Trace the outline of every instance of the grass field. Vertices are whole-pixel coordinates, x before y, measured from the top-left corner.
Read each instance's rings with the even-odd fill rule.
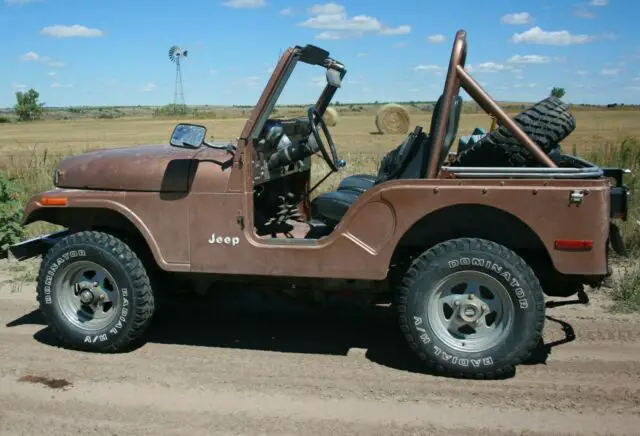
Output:
[[[185,121],[200,123],[207,127],[210,139],[218,141],[232,140],[240,134],[246,119],[237,117],[243,113],[247,115],[250,110],[234,108],[227,111],[220,109],[197,118],[161,118],[135,112],[114,118],[77,117],[73,119],[46,120],[27,123],[12,123],[0,124],[0,169],[16,180],[20,188],[19,201],[23,204],[32,194],[52,187],[52,170],[63,157],[89,150],[122,146],[166,143],[176,122]],[[565,152],[578,154],[601,165],[629,167],[635,172],[627,179],[632,190],[640,190],[640,111],[636,109],[573,108],[578,128],[561,144]],[[330,128],[339,154],[348,164],[341,173],[332,175],[324,184],[322,190],[332,189],[345,176],[356,173],[375,173],[380,159],[385,153],[399,144],[405,135],[379,135],[374,123],[376,106],[356,107],[339,107],[340,117],[338,125]],[[640,251],[639,203],[632,197],[632,215],[630,221],[623,225],[624,237],[636,253]],[[467,108],[461,118],[459,136],[470,134],[475,127],[489,128],[490,120],[487,115]],[[628,285],[622,289],[624,304],[640,309],[640,291],[636,285],[640,283],[640,271],[634,270]],[[412,126],[418,124],[428,130],[432,112],[416,106],[410,108]],[[317,158],[313,178],[317,180],[326,174],[326,164]],[[279,116],[304,115],[304,108],[300,107],[279,110]],[[45,225],[36,223],[29,226],[25,237],[50,229]],[[507,109],[512,117],[523,108],[518,106]]]
[[[116,146],[149,144],[166,142],[178,118],[160,119],[150,117],[128,116],[114,119],[81,118],[69,120],[0,124],[0,152],[3,156],[44,151],[70,153],[91,149]],[[575,146],[580,153],[607,143],[615,143],[627,136],[640,137],[640,111],[632,110],[574,110],[578,128],[563,142],[563,149],[570,150]],[[403,135],[376,135],[374,108],[358,112],[340,109],[340,122],[330,130],[340,153],[384,153],[402,140]],[[186,118],[179,120],[195,122],[205,125],[215,140],[231,140],[239,135],[247,118],[226,118],[223,111],[218,111],[216,119],[200,119]],[[467,112],[461,116],[459,135],[467,135],[476,127],[489,128],[490,118],[483,113]],[[426,130],[430,127],[431,111],[412,110],[410,123],[422,125]],[[515,115],[519,110],[509,109],[510,115]],[[304,115],[304,108],[299,108],[298,115]],[[294,114],[290,108],[285,115]]]

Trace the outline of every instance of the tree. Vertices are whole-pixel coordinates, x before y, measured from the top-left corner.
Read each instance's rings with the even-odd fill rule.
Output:
[[[553,87],[550,95],[555,97],[558,98],[562,98],[565,94],[566,93],[564,88],[554,87]]]
[[[43,110],[44,103],[39,102],[39,93],[34,89],[32,88],[25,92],[20,91],[16,92],[16,98],[17,102],[14,106],[14,111],[17,115],[20,121],[27,121],[41,118]]]

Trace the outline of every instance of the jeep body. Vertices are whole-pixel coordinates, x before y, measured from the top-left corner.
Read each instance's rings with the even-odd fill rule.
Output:
[[[112,236],[132,249],[147,271],[178,276],[194,283],[208,283],[223,278],[284,283],[318,279],[321,283],[332,279],[370,283],[376,301],[392,301],[405,309],[401,324],[412,348],[428,363],[465,375],[497,374],[521,361],[498,351],[455,356],[455,345],[442,355],[447,343],[434,340],[437,329],[422,331],[430,316],[416,316],[417,277],[440,277],[430,262],[442,255],[451,271],[485,271],[474,283],[492,274],[513,292],[514,308],[537,310],[520,319],[516,310],[511,326],[526,321],[531,336],[521,344],[539,337],[544,311],[539,295],[522,284],[528,280],[547,295],[570,295],[586,284],[597,286],[609,273],[609,246],[623,252],[614,218],[626,219],[627,194],[621,169],[604,169],[576,157],[566,156],[559,167],[486,93],[464,69],[467,47],[465,31],[456,33],[447,76],[428,136],[421,128],[409,134],[406,142],[413,153],[408,159],[398,147],[396,175],[356,190],[321,194],[310,198],[311,155],[319,151],[334,172],[345,166],[321,118],[340,85],[347,69],[322,49],[309,45],[292,47],[284,53],[235,143],[206,144],[201,126],[179,124],[169,144],[92,151],[62,160],[54,175],[55,188],[32,197],[26,206],[24,224],[45,221],[63,226],[66,230],[12,246],[11,254],[19,260],[44,253],[48,262],[55,262],[55,248],[64,241],[81,244],[87,231]],[[515,136],[537,163],[524,167],[449,165],[450,150],[457,127],[461,87]],[[327,69],[327,85],[306,116],[289,119],[271,118],[274,106],[291,73],[299,61]],[[460,318],[478,323],[477,313],[492,308],[471,298],[455,302]],[[518,276],[508,265],[521,265],[505,254],[505,265],[495,259],[502,251],[503,246],[524,261],[534,274]],[[118,349],[106,329],[96,342],[89,334],[77,343],[98,347],[104,337],[104,351]],[[71,334],[59,325],[60,337],[71,343],[82,333]],[[46,275],[39,278],[42,295],[47,292]],[[75,292],[90,301],[92,290]],[[45,298],[39,298],[44,308],[56,298]],[[407,304],[413,304],[414,316],[407,316]],[[62,320],[51,312],[51,324]],[[480,364],[469,364],[474,355]]]

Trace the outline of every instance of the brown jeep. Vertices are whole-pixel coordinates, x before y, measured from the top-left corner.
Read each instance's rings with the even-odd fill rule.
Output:
[[[152,319],[159,297],[179,283],[188,282],[197,290],[210,289],[222,279],[294,289],[303,297],[323,288],[325,297],[352,288],[367,295],[369,304],[391,303],[397,311],[400,326],[412,351],[434,370],[469,377],[494,377],[513,370],[540,343],[545,317],[544,295],[567,296],[583,291],[583,285],[598,286],[609,274],[609,247],[624,254],[624,246],[613,219],[627,220],[627,192],[622,169],[605,169],[561,151],[559,144],[576,126],[568,105],[551,96],[511,119],[466,71],[466,32],[456,33],[443,92],[436,104],[428,133],[419,126],[381,161],[378,174],[345,177],[336,191],[310,196],[311,155],[319,151],[333,173],[344,167],[323,117],[347,70],[326,51],[312,45],[291,47],[284,53],[235,143],[207,143],[205,127],[179,123],[168,144],[96,151],[65,159],[54,172],[55,189],[35,195],[26,206],[24,225],[39,220],[62,225],[66,230],[11,246],[10,257],[20,260],[43,254],[36,295],[48,324],[66,347],[106,352],[119,351],[138,341]],[[278,98],[298,62],[325,68],[327,83],[315,105],[299,118],[279,119],[272,116]],[[457,153],[450,152],[457,131],[462,103],[461,87],[488,113],[498,119],[499,126],[476,141],[462,142]]]

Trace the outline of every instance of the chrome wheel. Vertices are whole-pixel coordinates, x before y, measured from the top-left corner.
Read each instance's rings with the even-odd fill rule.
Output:
[[[117,283],[110,273],[98,264],[88,261],[78,261],[64,268],[58,275],[53,285],[56,289],[57,302],[64,317],[75,326],[89,332],[103,329],[116,319],[120,308],[121,300]]]
[[[513,302],[506,288],[496,279],[485,273],[478,271],[460,271],[450,275],[435,285],[436,288],[426,303],[427,319],[435,335],[446,345],[456,350],[468,352],[481,352],[500,344],[509,333],[514,321],[515,309]]]

